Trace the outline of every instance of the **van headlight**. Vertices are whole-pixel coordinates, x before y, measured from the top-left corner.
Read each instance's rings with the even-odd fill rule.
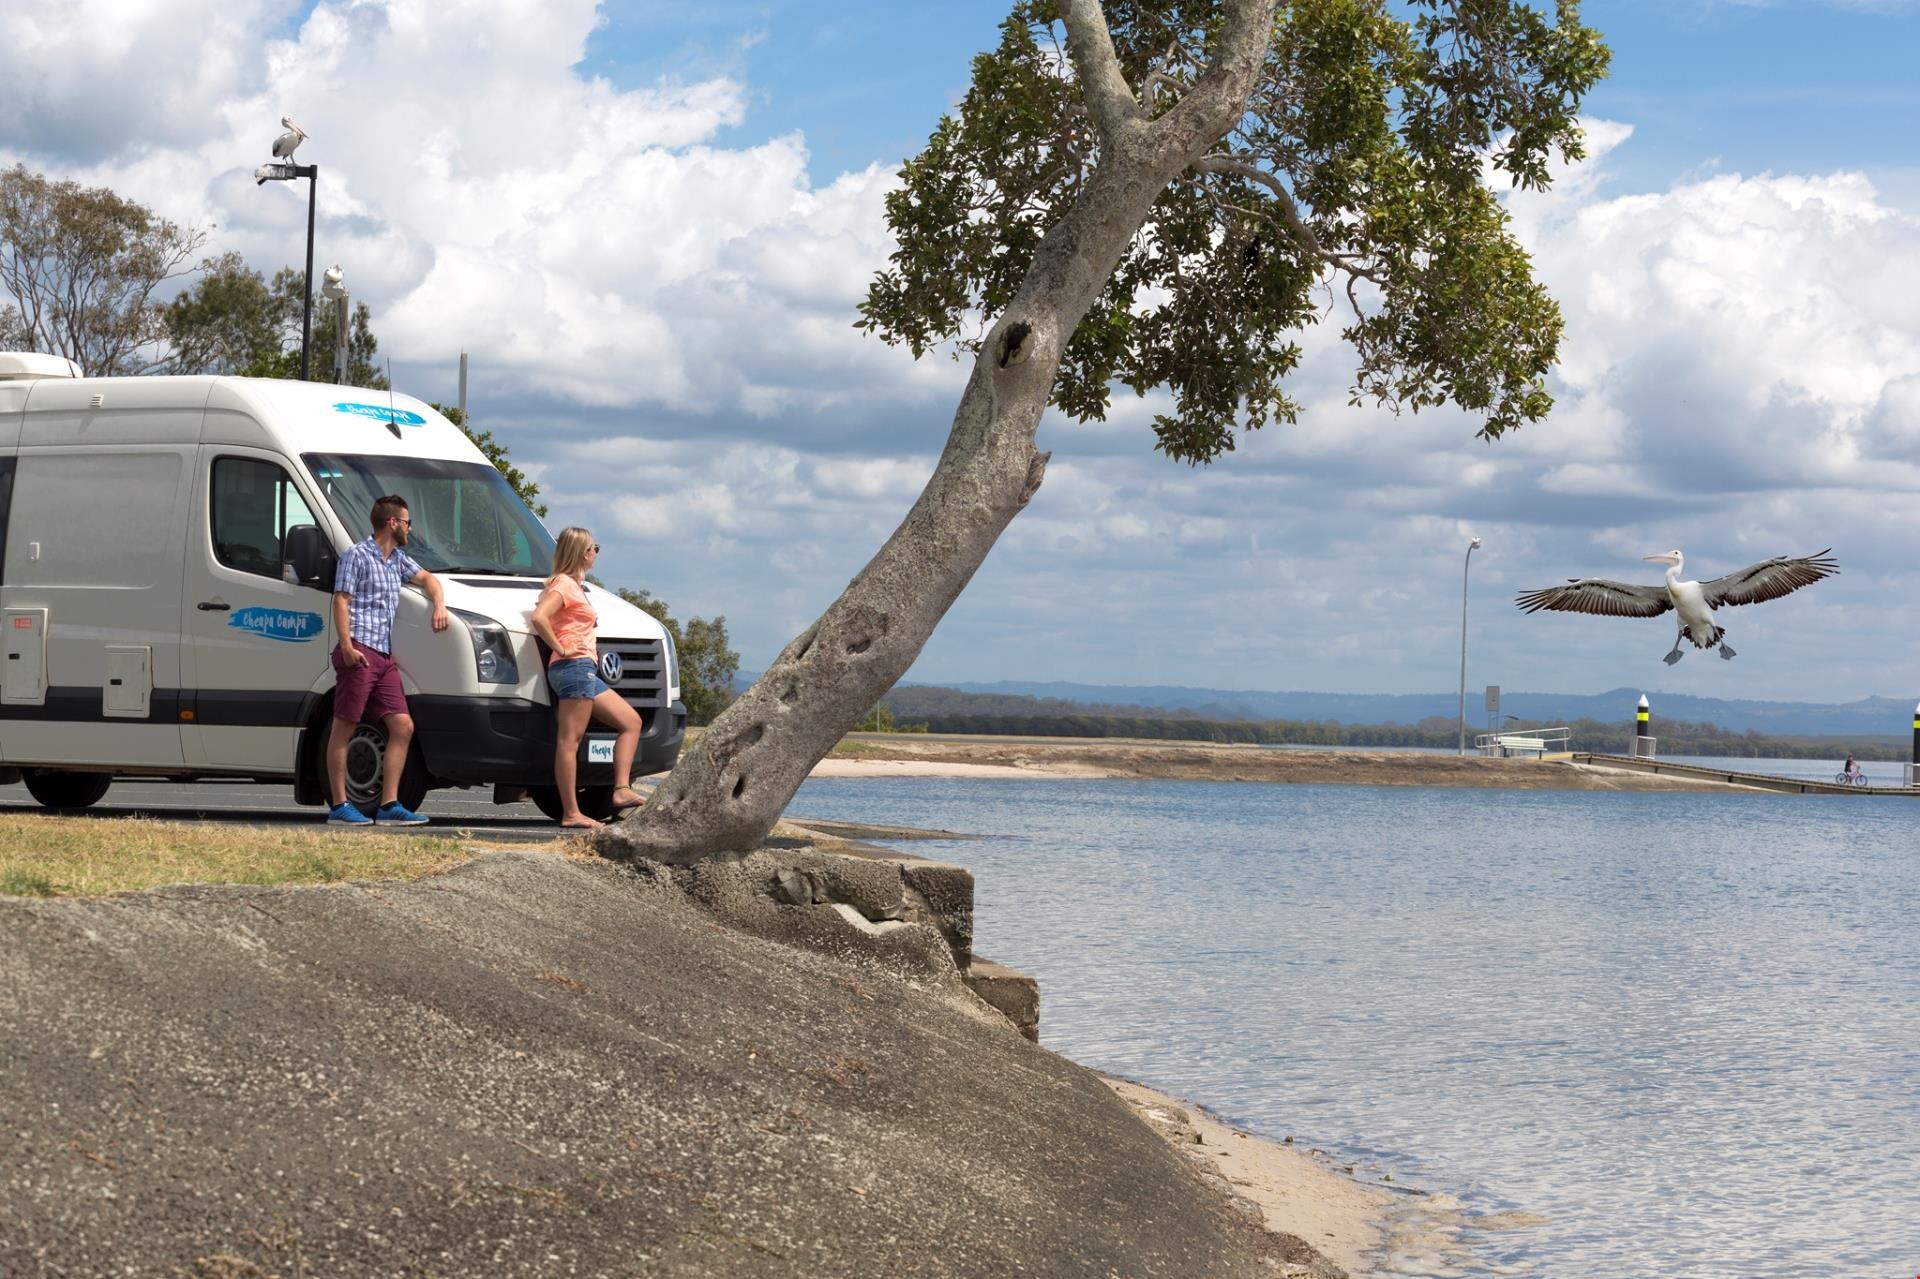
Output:
[[[517,684],[519,680],[517,665],[509,632],[497,622],[483,616],[456,609],[449,609],[466,626],[473,651],[478,682],[500,684]]]
[[[667,700],[670,705],[674,695],[679,691],[679,677],[677,661],[677,653],[672,630],[663,625],[662,630],[664,637],[665,667],[663,673],[667,690]]]

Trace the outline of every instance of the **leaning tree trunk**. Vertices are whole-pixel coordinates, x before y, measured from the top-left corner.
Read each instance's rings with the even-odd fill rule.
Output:
[[[765,837],[811,770],[911,666],[933,631],[1007,526],[1038,490],[1049,455],[1034,448],[1037,426],[1049,400],[1062,352],[1164,188],[1222,135],[1243,108],[1261,65],[1271,31],[1274,0],[1242,0],[1232,7],[1221,55],[1174,110],[1154,121],[1146,119],[1119,68],[1096,0],[1071,0],[1066,9],[1071,51],[1087,105],[1101,134],[1101,158],[1084,194],[1041,242],[1018,294],[983,342],[935,472],[902,524],[824,614],[783,650],[769,669],[689,748],[647,806],[596,833],[594,844],[607,857],[681,863],[753,849]]]

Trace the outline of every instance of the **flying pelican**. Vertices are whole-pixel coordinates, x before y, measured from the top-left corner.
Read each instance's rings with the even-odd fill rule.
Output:
[[[1681,641],[1688,638],[1699,649],[1719,648],[1722,659],[1730,660],[1737,654],[1723,642],[1725,630],[1713,621],[1712,611],[1719,607],[1761,602],[1779,598],[1838,572],[1838,566],[1829,549],[1809,557],[1775,557],[1709,582],[1680,581],[1683,553],[1678,550],[1642,557],[1646,561],[1668,564],[1663,586],[1631,585],[1603,579],[1569,579],[1568,585],[1521,593],[1518,606],[1529,613],[1544,609],[1630,617],[1655,617],[1671,608],[1677,612],[1678,633],[1672,650],[1662,659],[1670,666],[1682,658]]]
[[[277,138],[272,146],[272,155],[277,159],[288,159],[308,135],[291,117],[283,117],[281,122],[288,131]]]

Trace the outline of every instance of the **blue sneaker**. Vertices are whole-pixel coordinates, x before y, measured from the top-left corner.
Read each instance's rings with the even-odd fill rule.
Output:
[[[351,802],[345,802],[334,807],[330,810],[326,820],[327,824],[353,826],[374,824],[373,819],[369,818]]]
[[[419,825],[428,823],[430,819],[408,809],[398,801],[380,807],[377,811],[375,820],[378,825]]]

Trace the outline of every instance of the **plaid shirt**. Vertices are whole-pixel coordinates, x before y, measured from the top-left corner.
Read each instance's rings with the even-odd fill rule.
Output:
[[[410,581],[423,570],[397,546],[389,557],[383,557],[377,542],[370,537],[349,549],[339,560],[334,591],[349,595],[348,609],[350,637],[356,645],[363,645],[383,654],[391,654],[392,621],[397,610],[401,583]]]

